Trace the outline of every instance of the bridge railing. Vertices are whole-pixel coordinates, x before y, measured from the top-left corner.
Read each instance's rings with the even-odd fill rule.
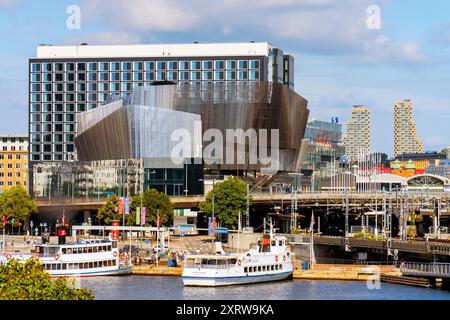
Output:
[[[409,262],[404,262],[400,264],[400,271],[406,273],[417,273],[425,275],[443,275],[450,276],[450,263],[429,263]]]

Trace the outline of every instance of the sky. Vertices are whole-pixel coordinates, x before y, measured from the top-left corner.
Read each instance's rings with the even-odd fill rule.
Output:
[[[213,42],[266,41],[295,57],[295,91],[307,99],[311,118],[328,121],[335,116],[343,124],[350,119],[352,105],[364,105],[371,110],[372,151],[393,155],[393,106],[395,101],[411,99],[419,137],[424,140],[424,150],[440,150],[450,145],[447,132],[450,119],[450,0],[250,0],[92,0],[64,1],[0,0],[0,90],[2,113],[0,124],[0,133],[28,133],[28,59],[36,56],[36,45],[43,43],[58,45],[87,43],[92,44],[176,43]],[[80,28],[73,24],[73,6],[78,6],[80,15]]]

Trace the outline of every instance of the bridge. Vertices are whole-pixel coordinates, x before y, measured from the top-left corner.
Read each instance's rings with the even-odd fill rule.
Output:
[[[296,198],[298,208],[305,207],[322,207],[326,206],[339,207],[344,207],[347,195],[341,192],[337,193],[302,193],[294,195],[289,193],[260,193],[252,194],[253,205],[274,205],[279,206],[283,204],[288,204]],[[106,198],[86,198],[64,199],[59,198],[49,199],[39,198],[37,202],[39,209],[48,209],[60,207],[65,207],[82,210],[97,210],[106,202]],[[359,192],[349,192],[348,197],[350,207],[367,207],[376,203],[380,206],[385,199],[395,205],[402,200],[400,193],[369,192],[367,193]],[[187,209],[198,208],[199,203],[205,200],[205,196],[199,195],[197,196],[172,196],[171,200],[176,209]],[[410,200],[419,201],[430,201],[433,197],[443,196],[439,193],[409,193]],[[442,197],[442,204],[446,204],[448,198]],[[450,213],[443,211],[443,215]]]

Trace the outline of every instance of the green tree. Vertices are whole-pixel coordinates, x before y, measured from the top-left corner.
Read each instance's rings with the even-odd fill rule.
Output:
[[[14,225],[17,226],[21,221],[24,222],[29,218],[31,214],[34,214],[38,212],[38,208],[36,203],[30,196],[27,190],[21,185],[17,185],[9,188],[4,191],[0,196],[0,210],[6,215],[7,219],[14,219]]]
[[[65,279],[52,280],[49,273],[46,272],[43,264],[39,260],[33,259],[29,259],[24,263],[13,259],[5,265],[0,266],[0,300],[94,300],[95,298],[91,291],[83,288],[75,288]]]
[[[118,203],[118,196],[114,194],[110,196],[109,196],[105,204],[98,210],[97,217],[99,220],[103,221],[104,224],[109,225],[110,225],[113,220],[122,220],[122,215],[118,213],[117,209]]]
[[[173,224],[174,208],[169,196],[162,192],[159,192],[155,189],[148,189],[142,193],[142,207],[146,207],[146,226],[152,225],[156,227],[157,221],[157,214],[159,210],[161,221],[161,225],[170,226]],[[141,195],[139,194],[132,198],[130,206],[130,212],[131,214],[127,216],[127,224],[140,225],[140,221],[136,224],[136,208],[141,206]]]
[[[210,216],[212,213],[213,195],[214,193],[214,211],[217,222],[220,222],[222,226],[232,229],[237,229],[238,225],[238,216],[240,211],[243,215],[246,210],[247,184],[238,178],[232,177],[223,182],[215,183],[213,190],[209,191],[205,200],[199,204],[200,211],[207,212]],[[250,195],[249,202],[251,204],[252,199]]]

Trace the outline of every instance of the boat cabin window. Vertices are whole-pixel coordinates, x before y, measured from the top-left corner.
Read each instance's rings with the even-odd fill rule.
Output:
[[[276,246],[276,241],[274,239],[272,242],[272,246]]]
[[[283,240],[279,240],[279,246],[283,246]]]

